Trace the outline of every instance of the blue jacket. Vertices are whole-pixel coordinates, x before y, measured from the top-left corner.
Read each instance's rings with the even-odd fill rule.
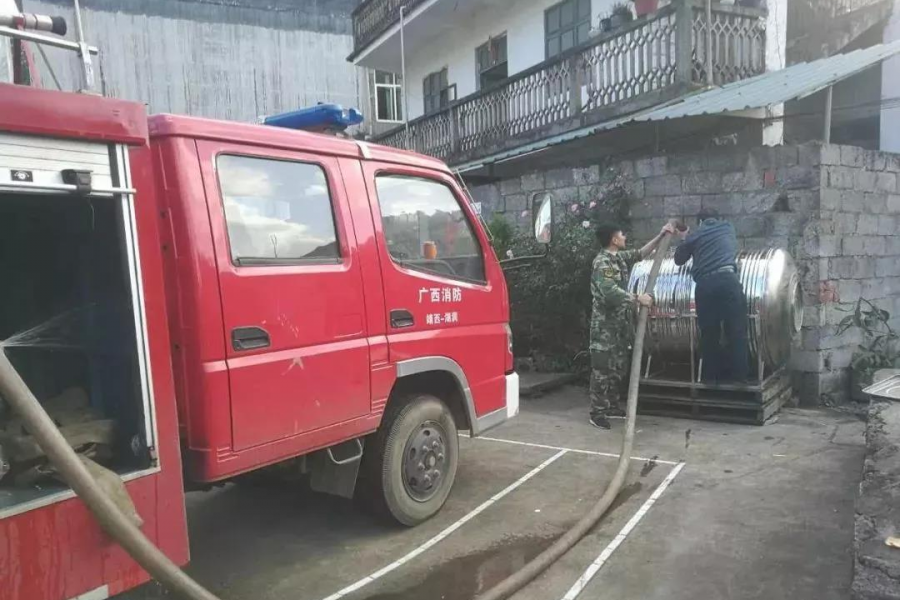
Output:
[[[717,219],[707,219],[676,248],[674,258],[676,265],[683,265],[693,258],[692,275],[694,280],[697,281],[719,269],[730,266],[736,269],[737,243],[735,229],[731,223]]]

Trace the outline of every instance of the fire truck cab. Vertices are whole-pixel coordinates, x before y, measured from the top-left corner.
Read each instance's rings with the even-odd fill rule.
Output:
[[[517,414],[519,403],[504,275],[470,199],[444,163],[431,158],[356,141],[283,128],[162,115],[147,118],[140,103],[0,84],[0,309],[1,346],[72,446],[88,461],[121,477],[149,538],[179,565],[189,560],[183,491],[241,479],[249,474],[300,474],[315,490],[351,497],[404,525],[415,525],[437,513],[451,491],[458,464],[458,430],[477,435]],[[0,398],[0,540],[0,589],[5,600],[98,599],[119,593],[147,580],[147,574],[104,534]],[[551,210],[547,200],[538,211],[537,231],[547,231]]]
[[[296,456],[308,457],[297,467],[310,472],[314,488],[350,495],[359,469],[359,491],[402,523],[412,525],[432,515],[445,501],[455,473],[457,460],[456,429],[468,429],[476,435],[518,412],[518,384],[513,368],[506,287],[499,264],[468,200],[447,167],[437,160],[354,141],[279,128],[161,115],[149,118],[149,146],[134,153],[135,161],[146,159],[154,180],[136,180],[138,188],[156,190],[178,411],[186,471],[191,482],[214,482]]]

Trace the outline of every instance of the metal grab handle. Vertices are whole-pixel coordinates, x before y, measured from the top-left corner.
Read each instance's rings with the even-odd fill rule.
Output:
[[[0,189],[13,189],[41,191],[79,192],[78,187],[73,184],[38,183],[21,181],[4,181],[0,183]],[[132,188],[108,187],[92,187],[89,194],[111,194],[136,195],[136,189]]]
[[[394,328],[407,328],[414,325],[414,317],[410,311],[403,309],[395,309],[390,312],[390,316],[391,326]]]
[[[234,350],[241,351],[250,350],[268,347],[271,345],[270,336],[266,331],[258,327],[243,327],[232,330],[232,342]]]
[[[30,31],[18,30],[0,24],[0,36],[43,44],[68,50],[80,51],[81,47],[78,43],[58,38],[51,37]],[[99,54],[99,49],[95,46],[88,45],[86,48],[89,53],[94,55]]]

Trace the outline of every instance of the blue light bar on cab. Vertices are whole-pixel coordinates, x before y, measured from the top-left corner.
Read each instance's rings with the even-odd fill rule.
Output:
[[[263,124],[291,129],[318,132],[343,131],[348,127],[363,122],[363,115],[355,108],[344,109],[340,104],[319,104],[315,106],[273,116],[267,117],[263,120]]]

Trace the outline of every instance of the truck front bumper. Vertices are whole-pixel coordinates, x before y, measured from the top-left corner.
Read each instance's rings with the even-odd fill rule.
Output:
[[[518,415],[520,408],[520,396],[519,377],[517,373],[513,372],[513,373],[506,375],[506,407],[507,419],[513,418],[514,416]]]
[[[473,420],[471,430],[472,437],[478,436],[512,418],[519,413],[520,403],[519,376],[514,372],[506,375],[505,386],[505,407],[484,415]]]

